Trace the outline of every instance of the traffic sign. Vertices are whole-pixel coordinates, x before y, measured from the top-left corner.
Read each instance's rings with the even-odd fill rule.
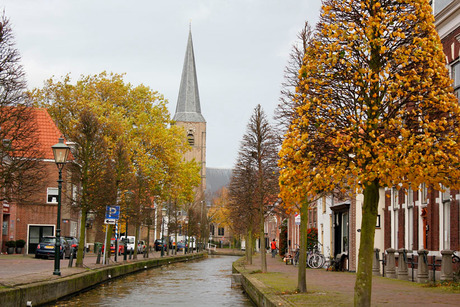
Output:
[[[296,214],[295,217],[295,225],[300,225],[301,223],[301,218],[300,214]]]
[[[104,222],[104,224],[108,224],[115,225],[117,220],[113,219],[105,219]]]
[[[119,218],[120,210],[120,206],[107,206],[106,209],[106,219],[111,219],[118,220]]]

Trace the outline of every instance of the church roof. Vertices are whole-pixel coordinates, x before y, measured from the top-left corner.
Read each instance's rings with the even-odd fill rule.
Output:
[[[181,122],[205,122],[205,120],[201,113],[199,94],[194,55],[191,31],[190,30],[189,34],[187,47],[184,62],[176,110],[173,120]]]

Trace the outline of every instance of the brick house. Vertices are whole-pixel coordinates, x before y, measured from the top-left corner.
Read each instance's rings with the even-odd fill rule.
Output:
[[[390,230],[385,233],[385,249],[390,247],[396,249],[404,248],[416,255],[416,251],[420,249],[427,249],[430,256],[440,256],[442,250],[449,250],[458,251],[460,246],[459,231],[460,218],[459,205],[460,195],[459,191],[446,189],[445,192],[431,190],[423,184],[418,191],[408,190],[387,189],[385,201],[385,226]],[[447,65],[451,74],[455,93],[460,99],[460,0],[434,0],[432,4],[435,17],[435,24],[442,43]]]
[[[51,147],[57,143],[61,133],[48,113],[46,109],[36,108],[30,108],[31,120],[35,121],[37,129],[34,133],[34,138],[36,141],[36,146],[40,146],[41,151],[43,156],[39,157],[40,163],[44,171],[44,176],[37,183],[37,192],[33,194],[25,200],[12,202],[3,202],[2,214],[0,214],[0,223],[2,227],[0,231],[0,244],[2,253],[6,251],[5,242],[9,240],[15,240],[22,239],[26,241],[25,252],[30,254],[34,253],[37,245],[42,237],[55,235],[57,214],[58,176],[58,172]],[[77,236],[79,224],[79,211],[76,206],[77,185],[70,182],[69,178],[71,177],[70,168],[65,166],[62,173],[63,181],[61,208],[61,236]],[[71,153],[68,158],[71,159]]]

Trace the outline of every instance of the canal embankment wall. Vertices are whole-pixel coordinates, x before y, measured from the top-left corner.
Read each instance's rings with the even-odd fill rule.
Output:
[[[268,307],[291,306],[295,306],[289,302],[276,293],[270,288],[260,281],[251,275],[256,272],[251,272],[245,269],[244,264],[244,258],[241,258],[233,263],[232,267],[232,271],[234,282],[240,284],[243,289],[253,302],[258,306]]]
[[[107,281],[143,270],[159,267],[175,263],[201,259],[207,257],[207,253],[200,253],[169,257],[148,259],[125,263],[115,264],[94,269],[90,269],[84,272],[71,275],[56,279],[15,286],[10,288],[4,288],[0,289],[0,306],[4,307],[29,306],[36,306],[52,302],[57,300],[91,288]]]

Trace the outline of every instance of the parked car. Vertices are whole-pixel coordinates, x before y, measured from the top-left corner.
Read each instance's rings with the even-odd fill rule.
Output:
[[[138,243],[138,253],[144,253],[146,249],[146,244],[144,240],[139,240]]]
[[[125,246],[125,242],[127,242],[127,253],[134,252],[135,238],[135,236],[126,236],[128,237],[123,236],[122,238],[121,236],[121,245]]]
[[[177,249],[179,250],[183,250],[186,246],[187,245],[183,242],[178,242],[177,245]]]
[[[123,254],[124,250],[124,244],[121,239],[118,239],[118,255],[119,255]],[[111,254],[115,254],[116,245],[116,241],[115,238],[111,238],[111,242],[110,247]],[[102,248],[101,252],[104,253],[105,243],[102,247]]]
[[[161,239],[157,239],[156,241],[155,239],[154,245],[155,251],[161,251],[162,247],[162,245],[165,250],[166,250],[166,242],[165,242]]]
[[[71,250],[73,250],[73,257],[76,258],[77,254],[78,246],[79,242],[77,238],[73,237],[65,237],[70,246]]]
[[[43,238],[37,246],[37,248],[35,254],[35,258],[40,258],[44,257],[49,258],[51,255],[54,259],[55,251],[56,237],[52,236],[46,236],[48,237],[43,237]],[[70,246],[66,239],[64,237],[60,237],[60,258],[64,260],[64,257],[70,258]]]

